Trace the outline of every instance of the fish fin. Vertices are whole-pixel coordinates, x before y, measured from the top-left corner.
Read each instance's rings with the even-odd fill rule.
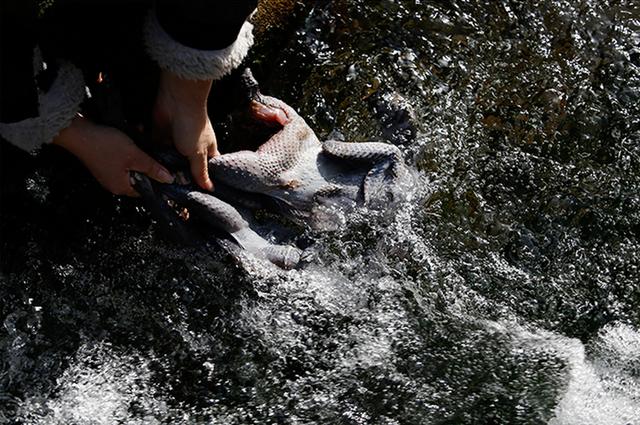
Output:
[[[392,199],[388,199],[390,194],[389,190],[390,182],[394,177],[394,164],[391,159],[375,164],[367,174],[364,179],[362,189],[365,206],[371,206],[373,202],[383,202],[392,201]]]
[[[263,250],[259,253],[272,263],[281,268],[288,270],[295,268],[299,263],[301,259],[302,251],[295,247],[287,245],[275,245],[271,244],[261,249]]]

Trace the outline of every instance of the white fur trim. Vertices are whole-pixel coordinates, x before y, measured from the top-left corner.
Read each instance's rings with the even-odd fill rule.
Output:
[[[85,95],[83,75],[81,71],[70,63],[63,62],[59,67],[56,78],[51,87],[47,92],[38,96],[39,106],[39,116],[12,123],[0,123],[0,135],[13,144],[26,151],[33,151],[45,143],[50,143],[62,129],[68,127],[78,111]]]
[[[219,80],[241,64],[253,43],[253,25],[247,21],[243,25],[235,42],[226,48],[219,50],[202,50],[191,48],[180,43],[171,38],[161,26],[156,16],[155,10],[151,10],[147,18],[144,30],[145,43],[149,54],[162,68],[170,71],[184,79],[197,80],[205,80],[210,79]]]

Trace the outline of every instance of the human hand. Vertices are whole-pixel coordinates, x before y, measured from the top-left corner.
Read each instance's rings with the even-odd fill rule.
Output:
[[[185,80],[164,69],[161,73],[159,88],[153,112],[154,124],[154,136],[161,142],[173,144],[180,153],[188,158],[193,178],[200,187],[207,190],[213,190],[213,186],[208,173],[208,158],[219,155],[216,137],[207,113],[207,100],[211,86],[211,80],[202,81],[198,80]]]
[[[82,117],[76,117],[69,126],[60,132],[53,142],[69,151],[81,160],[100,184],[107,190],[116,195],[139,196],[130,183],[130,171],[140,171],[155,180],[164,183],[173,183],[173,176],[161,165],[135,145],[133,141],[125,134],[114,128],[97,125]]]

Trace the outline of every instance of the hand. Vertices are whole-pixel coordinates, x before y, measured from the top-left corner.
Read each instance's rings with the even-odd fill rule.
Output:
[[[154,108],[154,136],[162,142],[173,144],[180,153],[188,158],[193,178],[200,187],[207,190],[213,190],[213,186],[208,173],[208,158],[219,155],[216,137],[207,113],[207,100],[212,84],[211,80],[201,81],[183,79],[163,69],[161,73],[159,89]]]
[[[114,128],[97,125],[82,117],[76,117],[70,126],[61,131],[53,142],[69,151],[81,160],[100,184],[107,190],[116,195],[139,196],[130,184],[130,171],[138,171],[157,181],[164,183],[173,183],[173,177],[166,169],[136,146],[128,136]]]

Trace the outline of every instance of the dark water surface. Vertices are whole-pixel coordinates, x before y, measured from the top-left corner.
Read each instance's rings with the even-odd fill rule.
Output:
[[[398,144],[419,174],[419,186],[408,202],[387,213],[358,211],[341,231],[318,236],[318,259],[303,271],[279,272],[249,259],[241,268],[223,254],[177,248],[160,240],[147,214],[132,200],[116,200],[98,190],[75,162],[45,151],[28,175],[26,188],[3,188],[0,303],[0,423],[84,424],[151,423],[538,424],[640,424],[640,11],[637,3],[621,1],[429,1],[337,0],[309,2],[299,7],[286,29],[273,28],[255,49],[251,62],[266,91],[294,105],[323,139],[330,135],[352,141],[377,140]]]

